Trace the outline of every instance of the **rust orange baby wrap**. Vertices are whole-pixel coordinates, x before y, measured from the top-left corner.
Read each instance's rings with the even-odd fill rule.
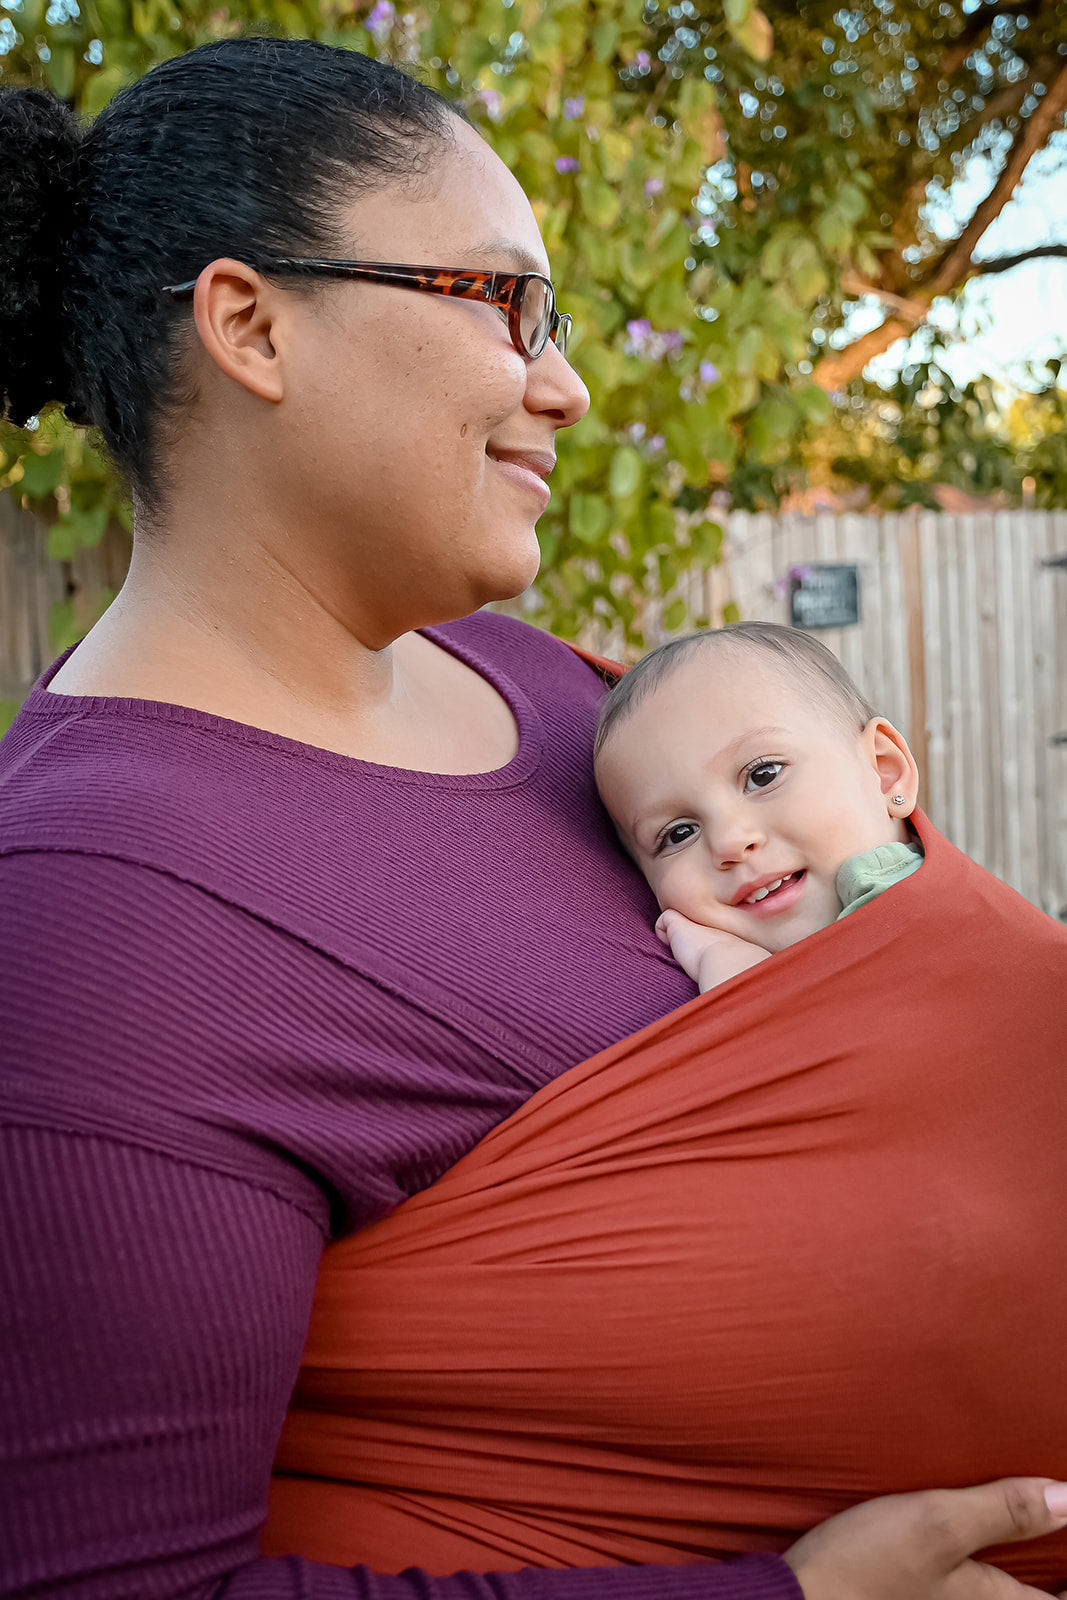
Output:
[[[381,1222],[326,1252],[298,1385],[278,1453],[265,1549],[389,1571],[693,1561],[788,1545],[800,1531],[853,1503],[887,1491],[977,1482],[1007,1474],[1067,1474],[1067,932],[966,859],[919,816],[927,858],[920,871],[866,907],[571,1070],[539,1093],[434,1185]],[[1067,1536],[1004,1548],[999,1563],[1040,1587],[1067,1585]]]

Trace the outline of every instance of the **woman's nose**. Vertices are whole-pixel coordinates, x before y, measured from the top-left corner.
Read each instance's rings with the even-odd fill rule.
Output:
[[[590,405],[589,391],[574,369],[554,344],[550,341],[540,356],[529,363],[525,401],[526,408],[535,414],[551,416],[558,427],[572,426],[586,414]]]

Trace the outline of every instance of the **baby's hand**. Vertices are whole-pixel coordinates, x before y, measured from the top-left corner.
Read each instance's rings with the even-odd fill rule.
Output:
[[[698,985],[701,994],[768,958],[769,952],[733,934],[693,922],[677,911],[668,909],[661,914],[655,926],[656,935],[670,947],[675,959]]]

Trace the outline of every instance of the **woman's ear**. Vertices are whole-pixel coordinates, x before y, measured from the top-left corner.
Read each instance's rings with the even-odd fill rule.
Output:
[[[876,717],[867,724],[862,736],[879,779],[880,787],[886,802],[887,814],[893,819],[902,820],[910,816],[917,804],[919,785],[919,775],[917,765],[904,736],[884,718]]]
[[[287,321],[282,293],[267,282],[257,271],[234,259],[224,258],[212,262],[198,275],[193,302],[195,323],[202,345],[220,371],[252,394],[268,402],[278,404],[284,397],[284,372],[279,350],[278,327]]]

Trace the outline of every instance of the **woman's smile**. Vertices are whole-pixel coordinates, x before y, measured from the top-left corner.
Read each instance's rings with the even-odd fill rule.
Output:
[[[487,457],[500,474],[518,487],[537,497],[545,508],[551,499],[551,491],[544,477],[555,466],[555,456],[551,452],[539,451],[497,451],[487,448]]]

